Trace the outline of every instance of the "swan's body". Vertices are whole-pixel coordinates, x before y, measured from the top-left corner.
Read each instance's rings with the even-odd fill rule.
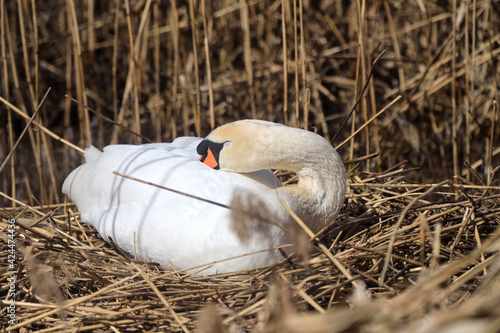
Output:
[[[235,193],[251,193],[251,197],[259,200],[269,211],[267,218],[286,228],[290,227],[292,220],[277,198],[282,198],[314,232],[335,219],[343,201],[346,188],[345,170],[338,154],[327,141],[314,133],[264,121],[246,120],[222,126],[215,130],[205,139],[182,137],[169,144],[115,145],[105,147],[102,153],[94,147],[87,149],[85,154],[86,162],[71,173],[63,184],[63,190],[76,204],[81,214],[82,221],[91,223],[106,241],[110,237],[123,250],[140,258],[159,262],[164,268],[172,265],[177,269],[184,269],[256,251],[260,253],[215,263],[200,273],[209,274],[236,271],[271,264],[284,259],[278,250],[261,251],[288,243],[288,235],[283,229],[264,222],[258,223],[258,228],[250,228],[248,237],[242,240],[235,233],[229,209],[191,198],[115,175],[114,171],[146,181],[223,204],[229,205]],[[284,187],[268,168],[296,171],[299,177],[298,185]],[[205,163],[199,162],[200,154],[204,157]]]

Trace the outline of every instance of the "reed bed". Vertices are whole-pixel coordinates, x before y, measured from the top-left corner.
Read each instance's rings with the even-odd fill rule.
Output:
[[[499,1],[432,1],[428,0],[354,1],[164,1],[0,0],[0,247],[0,294],[11,292],[9,250],[15,251],[15,277],[16,323],[10,326],[6,313],[9,297],[1,297],[0,331],[39,332],[79,331],[322,332],[500,332],[499,196],[500,128],[498,121],[500,26]],[[81,222],[76,208],[62,196],[60,188],[65,176],[82,161],[82,150],[91,144],[100,148],[111,143],[138,143],[168,141],[182,135],[203,136],[218,125],[244,118],[264,119],[313,130],[330,139],[342,155],[349,172],[350,192],[336,224],[296,248],[298,255],[271,267],[225,275],[197,276],[124,257],[116,247],[105,244],[93,228]],[[279,173],[285,183],[294,181],[293,175]],[[15,250],[8,241],[10,234],[15,240]]]
[[[424,186],[406,182],[403,167],[385,175],[352,176],[350,183],[352,190],[336,224],[312,240],[312,255],[301,262],[294,257],[270,267],[223,275],[201,276],[159,268],[153,263],[138,262],[120,255],[119,250],[105,244],[93,227],[82,223],[72,204],[61,204],[48,207],[23,207],[7,209],[0,225],[1,230],[7,230],[8,219],[15,219],[18,227],[15,237],[19,259],[17,263],[16,326],[4,326],[3,330],[50,332],[67,331],[111,331],[118,332],[141,331],[194,331],[216,331],[317,332],[438,332],[464,325],[475,332],[499,332],[500,278],[499,188],[488,188],[467,183],[443,183]],[[0,262],[7,262],[7,242],[3,238]],[[3,268],[2,281],[10,276]]]

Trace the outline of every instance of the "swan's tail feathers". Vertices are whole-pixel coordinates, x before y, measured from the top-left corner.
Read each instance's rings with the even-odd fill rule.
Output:
[[[62,187],[62,192],[67,195],[72,201],[72,187],[74,179],[83,165],[81,165],[70,173],[65,180]]]
[[[81,169],[85,167],[84,163],[70,173],[65,180],[62,187],[62,193],[67,194],[70,199],[73,200],[72,195],[72,189],[74,180],[77,176]],[[101,156],[102,152],[94,146],[90,146],[90,147],[85,149],[84,156],[86,163],[96,160]],[[79,193],[77,189],[75,193]],[[81,185],[81,181],[76,183],[80,183]]]
[[[93,146],[89,146],[91,147],[85,149],[84,157],[86,162],[89,162],[97,159],[102,153],[100,150]]]

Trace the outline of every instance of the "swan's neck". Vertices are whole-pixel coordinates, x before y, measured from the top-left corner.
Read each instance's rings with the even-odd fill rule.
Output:
[[[298,185],[283,187],[277,190],[296,214],[310,227],[312,231],[316,232],[335,219],[343,203],[347,185],[345,168],[339,155],[329,142],[319,135],[299,129],[285,128],[288,130],[265,138],[260,137],[259,147],[265,147],[265,151],[255,157],[254,161],[260,161],[259,168],[280,169],[297,172],[298,178]]]
[[[317,152],[315,157],[310,156],[303,164],[301,168],[297,170],[291,170],[296,172],[298,177],[298,185],[283,187],[278,189],[294,212],[306,223],[313,232],[317,232],[335,219],[341,206],[342,206],[346,189],[346,176],[345,169],[339,156],[332,148],[329,153],[326,151]]]

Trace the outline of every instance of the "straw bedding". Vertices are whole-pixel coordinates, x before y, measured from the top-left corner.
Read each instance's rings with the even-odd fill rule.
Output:
[[[266,268],[216,276],[195,276],[172,270],[161,270],[153,263],[134,262],[103,242],[92,226],[80,223],[78,214],[72,205],[58,205],[46,208],[27,207],[6,210],[4,218],[15,218],[19,227],[16,238],[20,258],[17,279],[17,325],[3,328],[55,332],[63,330],[92,331],[193,331],[197,324],[200,331],[211,331],[217,327],[229,331],[243,330],[306,332],[395,332],[438,332],[464,325],[474,331],[497,332],[499,326],[500,276],[498,217],[500,208],[498,190],[456,182],[422,186],[405,182],[402,168],[385,175],[366,175],[350,177],[351,192],[337,222],[312,241],[312,255],[302,262],[294,258]],[[7,245],[3,241],[1,262],[7,262]],[[7,228],[7,221],[2,219],[1,229]],[[9,277],[4,268],[2,281]]]

